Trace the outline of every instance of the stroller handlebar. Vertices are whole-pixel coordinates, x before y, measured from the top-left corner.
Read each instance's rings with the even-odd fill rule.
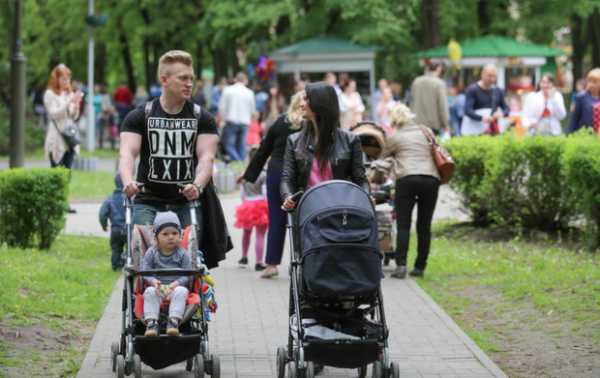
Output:
[[[295,202],[296,202],[301,198],[304,193],[304,191],[298,191],[290,197],[291,200]]]
[[[145,276],[158,276],[181,275],[192,275],[199,274],[204,272],[204,268],[192,269],[167,269],[145,270],[138,270],[131,267],[126,267],[125,270],[136,275]]]

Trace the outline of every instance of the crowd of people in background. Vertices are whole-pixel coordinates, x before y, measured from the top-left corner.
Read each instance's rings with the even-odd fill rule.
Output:
[[[499,134],[513,127],[519,135],[556,135],[573,132],[585,126],[599,130],[600,121],[594,119],[594,107],[600,97],[600,69],[594,69],[584,78],[577,81],[577,89],[572,95],[569,110],[565,106],[565,101],[552,75],[542,74],[534,90],[508,94],[497,85],[497,69],[492,65],[486,65],[481,70],[480,79],[465,88],[444,77],[444,65],[429,62],[425,67],[424,74],[416,78],[405,92],[399,82],[380,79],[370,98],[367,93],[360,93],[356,78],[344,73],[326,72],[322,79],[335,89],[339,102],[341,127],[347,130],[361,121],[372,120],[389,133],[391,132],[390,110],[398,101],[407,104],[417,117],[417,121],[427,125],[444,138],[466,135]],[[249,147],[257,145],[280,115],[286,113],[290,92],[285,95],[276,82],[250,82],[244,72],[233,78],[221,78],[206,92],[203,80],[196,81],[192,101],[213,113],[221,127],[222,151],[227,160],[244,161]],[[97,84],[94,89],[93,105],[95,114],[96,147],[117,149],[120,125],[130,111],[160,96],[160,86],[152,85],[148,89],[140,84],[134,93],[126,84],[119,85],[109,92],[104,84]],[[48,124],[48,110],[44,103],[45,88],[38,88],[32,92],[33,111],[39,118],[41,127]],[[78,90],[83,94],[77,119],[82,133],[86,130],[85,121],[87,88],[81,82],[73,81],[71,85],[74,93]],[[296,83],[293,93],[303,89],[309,80],[304,78]],[[563,121],[568,115],[568,123]]]
[[[428,62],[422,75],[415,78],[405,94],[400,83],[380,78],[370,98],[360,94],[356,78],[344,73],[326,72],[318,83],[312,83],[306,78],[296,81],[291,92],[283,89],[275,82],[250,82],[247,75],[241,72],[231,79],[221,79],[207,92],[203,80],[196,80],[190,100],[208,117],[214,118],[214,132],[220,134],[220,158],[225,161],[249,162],[237,181],[242,187],[242,205],[237,209],[235,226],[243,229],[241,265],[247,265],[251,234],[255,234],[255,268],[264,279],[277,276],[282,257],[286,218],[283,209],[292,207],[291,194],[300,188],[339,176],[366,186],[361,159],[333,158],[326,153],[334,145],[347,151],[358,148],[357,140],[349,137],[348,130],[363,121],[372,121],[383,129],[388,141],[378,166],[396,179],[396,196],[394,206],[397,213],[398,232],[395,279],[407,276],[406,264],[412,209],[417,205],[418,257],[411,275],[422,276],[426,265],[431,235],[431,221],[439,186],[439,178],[431,160],[427,129],[442,138],[485,134],[494,135],[512,131],[519,136],[554,136],[588,127],[600,133],[600,68],[591,69],[585,78],[577,82],[578,91],[573,94],[569,111],[552,75],[541,75],[534,91],[507,95],[497,82],[497,68],[490,64],[481,68],[479,79],[463,90],[445,77],[443,64]],[[46,127],[45,151],[51,165],[70,168],[80,145],[70,145],[62,133],[70,125],[77,125],[84,132],[86,87],[72,79],[70,69],[62,64],[52,69],[46,89],[37,91],[33,95],[33,109]],[[103,149],[107,141],[111,149],[116,149],[121,134],[134,112],[141,121],[152,99],[161,97],[161,87],[153,85],[148,89],[140,85],[134,93],[123,83],[110,92],[101,84],[95,86],[93,102],[96,128],[96,146]],[[113,237],[115,246],[112,261],[113,270],[120,268],[119,252],[123,241]],[[315,167],[293,163],[313,154]],[[301,139],[304,152],[294,145]],[[109,216],[108,205],[104,206],[105,218]],[[305,125],[312,119],[313,129]],[[570,111],[568,123],[564,121]]]

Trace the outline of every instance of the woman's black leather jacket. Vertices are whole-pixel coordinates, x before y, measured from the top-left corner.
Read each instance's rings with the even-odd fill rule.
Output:
[[[290,135],[287,140],[280,191],[283,200],[298,191],[306,189],[313,161],[315,147],[305,129],[298,133]],[[350,181],[362,187],[365,191],[369,192],[369,185],[366,177],[362,151],[359,137],[344,130],[336,129],[334,149],[330,160],[332,171],[333,179],[337,179]]]

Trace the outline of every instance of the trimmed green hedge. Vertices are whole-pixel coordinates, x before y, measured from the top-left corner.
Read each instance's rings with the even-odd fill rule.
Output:
[[[480,225],[493,223],[526,229],[536,229],[546,231],[564,230],[573,219],[584,217],[587,227],[587,233],[595,247],[600,239],[600,140],[587,130],[573,135],[556,137],[528,137],[519,139],[511,135],[496,137],[485,136],[453,138],[445,144],[457,163],[455,175],[449,184],[452,188],[463,195],[465,206],[472,212],[474,223]]]
[[[25,248],[36,246],[43,249],[48,249],[64,226],[65,220],[65,212],[67,207],[69,171],[63,168],[45,169],[19,169],[0,170],[0,244],[5,243],[10,246]]]

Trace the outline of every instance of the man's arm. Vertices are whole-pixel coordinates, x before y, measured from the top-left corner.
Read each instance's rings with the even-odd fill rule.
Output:
[[[447,89],[445,83],[441,82],[438,88],[438,114],[440,118],[439,121],[440,121],[441,129],[440,131],[449,129],[449,109],[447,97]]]
[[[198,164],[194,181],[194,184],[203,187],[209,182],[212,177],[214,161],[218,145],[219,139],[218,135],[212,134],[200,134],[197,139],[196,148],[196,152],[198,160]]]
[[[142,137],[140,134],[131,132],[120,132],[120,147],[119,170],[124,187],[123,189],[127,196],[132,196],[139,192],[134,180],[135,159],[139,156],[142,141]]]
[[[195,174],[195,178],[192,184],[188,184],[183,188],[182,193],[188,200],[194,200],[199,198],[202,190],[208,183],[212,177],[213,166],[219,139],[218,135],[214,134],[200,134],[197,139],[196,146],[196,153],[198,161]]]
[[[464,115],[476,121],[480,121],[482,120],[482,116],[477,114],[474,109],[475,101],[475,89],[471,88],[467,89],[467,90],[465,94],[465,98]]]

